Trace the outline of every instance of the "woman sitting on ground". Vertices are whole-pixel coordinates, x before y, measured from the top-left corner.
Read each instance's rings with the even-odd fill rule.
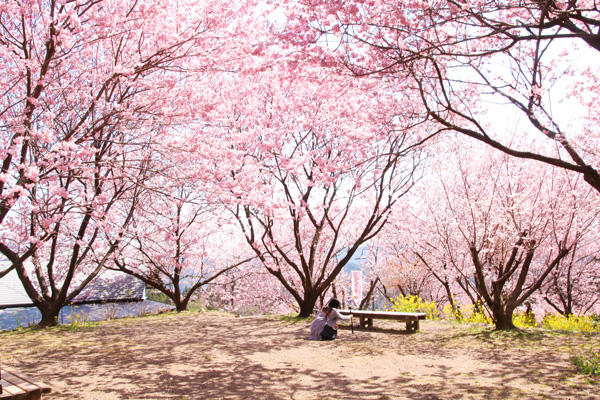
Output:
[[[340,302],[334,298],[328,302],[328,305],[319,310],[315,319],[311,324],[310,340],[334,340],[337,336],[337,320],[350,320],[350,316],[341,315],[337,310],[340,306]]]

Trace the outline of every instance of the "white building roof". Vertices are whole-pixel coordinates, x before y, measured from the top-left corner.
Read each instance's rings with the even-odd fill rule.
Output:
[[[145,286],[142,281],[132,276],[121,273],[113,272],[101,274],[92,281],[73,301],[73,303],[93,303],[127,301],[141,301],[145,299]],[[0,279],[0,309],[21,306],[33,305],[17,275],[16,271],[14,270],[9,273]]]
[[[4,308],[17,305],[32,305],[33,303],[26,293],[21,283],[15,270],[14,270],[9,273],[0,279],[0,308]]]

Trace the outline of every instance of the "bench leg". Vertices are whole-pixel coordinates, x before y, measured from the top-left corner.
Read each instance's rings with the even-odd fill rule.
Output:
[[[406,331],[409,332],[413,333],[419,330],[419,320],[417,319],[407,319],[406,322]]]
[[[370,318],[360,317],[360,327],[363,328],[369,328],[373,326],[372,318]]]
[[[25,398],[28,400],[41,400],[42,398],[41,390],[40,392],[39,390],[34,392],[29,393],[27,397]]]

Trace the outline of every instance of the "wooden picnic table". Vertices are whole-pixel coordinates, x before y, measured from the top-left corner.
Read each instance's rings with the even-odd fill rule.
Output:
[[[337,311],[344,315],[350,315],[358,317],[360,321],[360,326],[364,328],[373,327],[373,319],[389,319],[403,321],[406,323],[406,332],[416,332],[419,328],[419,320],[427,319],[425,313],[400,312],[382,311],[356,310],[341,309]]]
[[[14,370],[7,370],[3,368],[0,371],[0,383],[1,387],[0,398],[2,400],[38,400],[42,398],[42,393],[50,393],[51,389],[50,386],[35,380],[21,373]]]

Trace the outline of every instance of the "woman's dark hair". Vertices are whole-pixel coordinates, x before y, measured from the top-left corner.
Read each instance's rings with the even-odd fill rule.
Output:
[[[336,309],[340,307],[340,303],[338,299],[332,298],[328,303],[328,307],[331,308],[336,308]]]

